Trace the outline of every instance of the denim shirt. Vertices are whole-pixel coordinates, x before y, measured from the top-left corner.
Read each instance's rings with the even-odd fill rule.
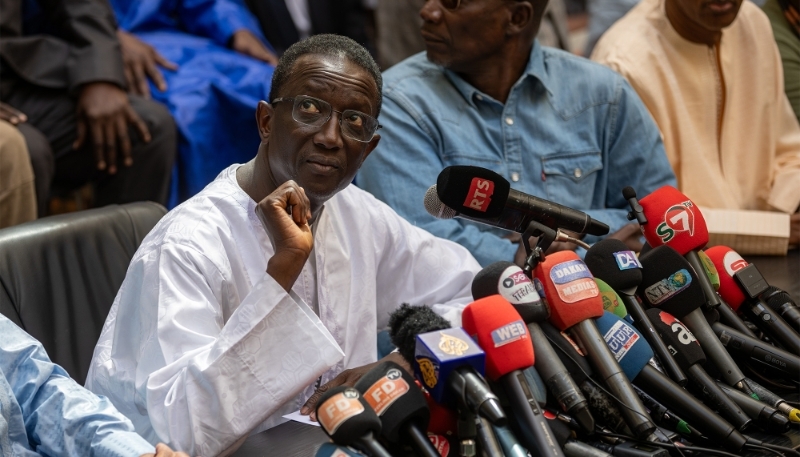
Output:
[[[628,204],[620,191],[630,184],[641,198],[664,184],[676,185],[676,180],[666,157],[658,129],[639,97],[623,77],[603,66],[559,50],[543,47],[536,40],[524,73],[512,88],[505,105],[476,89],[454,73],[428,61],[424,52],[413,56],[384,72],[381,142],[364,163],[356,179],[357,184],[385,202],[408,220],[438,236],[450,239],[466,246],[483,266],[498,260],[513,260],[517,247],[502,237],[508,232],[490,226],[460,219],[438,220],[428,214],[423,205],[424,194],[444,167],[454,165],[473,165],[491,169],[508,179],[513,189],[587,212],[592,217],[609,225],[612,233],[627,223]],[[586,236],[585,242],[596,242],[598,237]]]
[[[26,333],[5,317],[0,314],[0,457],[23,456],[36,456],[137,457],[143,454],[154,452],[154,447],[133,431],[133,426],[127,418],[117,411],[106,397],[98,397],[78,384],[60,367],[51,362],[40,343]]]

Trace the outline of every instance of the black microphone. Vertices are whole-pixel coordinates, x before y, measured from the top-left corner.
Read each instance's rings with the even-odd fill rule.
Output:
[[[344,386],[338,386],[329,390],[322,395],[317,403],[316,416],[322,428],[336,444],[353,447],[374,457],[392,457],[389,453],[374,437],[380,433],[381,427],[381,421],[366,401],[354,387]]]
[[[444,169],[438,176],[434,195],[438,196],[438,202],[433,199],[430,191],[426,194],[425,206],[429,213],[437,217],[442,212],[441,203],[457,212],[459,217],[521,233],[527,229],[530,222],[535,221],[553,229],[562,229],[594,235],[606,235],[610,228],[605,224],[595,220],[583,212],[511,189],[508,181],[498,174],[485,168],[470,166],[451,166]]]
[[[773,286],[769,286],[762,296],[767,306],[777,313],[798,332],[800,332],[800,310],[789,294],[785,291]]]
[[[741,392],[718,382],[718,386],[747,413],[750,417],[754,418],[757,425],[768,432],[780,434],[787,432],[790,427],[790,420],[776,409]]]
[[[648,394],[639,387],[634,385],[634,388],[645,406],[650,412],[651,417],[658,426],[681,434],[692,442],[697,442],[703,438],[702,433],[685,421],[675,413]]]
[[[633,320],[635,326],[649,343],[662,367],[669,377],[679,385],[684,386],[688,380],[653,327],[642,306],[635,297],[635,292],[642,280],[642,267],[634,253],[622,241],[614,239],[605,239],[594,244],[587,252],[585,256],[585,262],[594,276],[601,279],[618,292]]]
[[[800,358],[780,348],[774,346],[759,339],[751,337],[721,323],[713,323],[712,328],[724,346],[732,353],[748,357],[768,365],[781,371],[794,378],[800,371]]]
[[[425,457],[439,457],[438,453],[429,440],[426,433],[430,420],[430,412],[423,394],[417,387],[414,378],[395,362],[387,361],[376,366],[358,380],[355,386],[380,418],[382,425],[381,434],[389,442],[396,446],[408,442],[418,455]]]

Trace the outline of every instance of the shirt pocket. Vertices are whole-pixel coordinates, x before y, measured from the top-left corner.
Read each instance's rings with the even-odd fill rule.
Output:
[[[576,209],[585,210],[591,207],[599,171],[603,169],[602,156],[600,152],[584,152],[580,153],[558,153],[548,155],[542,158],[542,167],[547,198],[557,203]]]
[[[458,150],[448,150],[444,152],[443,159],[444,165],[445,167],[458,165],[467,166],[475,166],[489,169],[503,175],[504,165],[501,159],[489,156],[482,157],[473,153],[471,154]]]

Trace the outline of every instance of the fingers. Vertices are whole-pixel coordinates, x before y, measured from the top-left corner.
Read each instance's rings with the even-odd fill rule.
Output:
[[[137,61],[131,64],[131,68],[135,81],[135,89],[137,93],[147,99],[151,98],[150,97],[150,90],[147,78],[145,71],[145,65],[150,62],[144,63],[141,61]]]
[[[126,120],[122,117],[117,117],[116,122],[116,129],[119,149],[122,154],[122,158],[124,166],[131,166],[133,162],[131,155],[131,143],[128,131],[128,126]]]
[[[76,139],[73,144],[73,149],[77,149],[81,147],[85,141],[87,126],[85,121],[80,115],[77,119],[76,125],[77,135]]]
[[[311,420],[316,421],[316,405],[322,395],[332,388],[342,385],[344,385],[349,375],[349,370],[345,370],[329,382],[319,387],[305,403],[299,412],[304,415],[308,414]]]
[[[112,175],[116,173],[117,137],[116,125],[115,120],[109,120],[104,124],[103,129],[105,142],[104,146],[106,158],[106,168],[108,173]]]
[[[163,92],[167,89],[167,85],[165,80],[160,70],[157,68],[155,59],[146,61],[146,66],[145,70],[147,74],[152,80],[158,89]]]
[[[154,59],[157,64],[162,67],[175,72],[178,68],[177,64],[166,59],[161,54],[154,50]]]
[[[8,122],[15,125],[27,121],[27,117],[25,114],[9,105],[0,102],[0,119],[6,120]]]
[[[148,128],[146,124],[139,116],[133,108],[129,104],[125,109],[126,118],[128,123],[133,124],[135,128],[139,133],[142,139],[145,143],[149,143],[151,140],[151,136]]]
[[[155,457],[190,457],[186,453],[173,451],[170,447],[163,443],[158,443],[156,446],[156,450]]]
[[[104,152],[105,146],[104,129],[102,123],[99,121],[95,120],[93,121],[89,121],[88,129],[92,138],[94,154],[98,170],[105,170],[107,165],[105,160],[105,156]]]

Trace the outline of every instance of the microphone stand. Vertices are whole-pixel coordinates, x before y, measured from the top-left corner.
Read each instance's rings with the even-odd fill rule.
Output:
[[[531,221],[525,231],[523,232],[521,241],[524,245],[527,255],[523,271],[528,278],[532,279],[532,273],[538,264],[545,259],[545,252],[556,239],[558,235],[558,231],[545,225],[535,221]],[[538,237],[536,244],[532,249],[528,241],[530,237]]]

